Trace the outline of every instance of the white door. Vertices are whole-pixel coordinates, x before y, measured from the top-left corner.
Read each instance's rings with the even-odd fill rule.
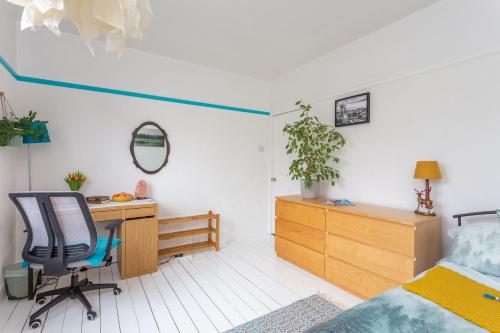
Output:
[[[293,181],[288,175],[288,169],[293,157],[287,155],[285,147],[289,138],[283,134],[283,127],[288,123],[292,123],[299,119],[300,113],[298,110],[293,112],[287,113],[281,115],[273,116],[272,121],[272,151],[271,182],[270,201],[271,205],[270,228],[272,234],[275,234],[275,206],[274,202],[276,196],[298,194],[300,190],[300,186],[298,181]]]

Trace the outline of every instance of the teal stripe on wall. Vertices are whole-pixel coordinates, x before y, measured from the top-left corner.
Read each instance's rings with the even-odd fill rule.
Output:
[[[94,86],[72,83],[68,82],[51,80],[19,75],[16,72],[0,54],[0,62],[2,65],[17,81],[51,86],[82,90],[110,94],[146,99],[182,104],[209,108],[225,110],[236,112],[240,112],[268,116],[271,114],[265,111],[242,108],[224,105],[201,102],[183,99],[179,99],[170,97],[142,93]]]

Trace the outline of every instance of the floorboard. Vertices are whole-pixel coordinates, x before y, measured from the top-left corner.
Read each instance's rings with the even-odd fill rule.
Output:
[[[82,329],[82,333],[89,333],[96,332],[100,329],[101,325],[100,300],[100,291],[92,291],[85,294],[92,306],[94,311],[98,314],[97,318],[91,321],[87,319],[87,311],[82,311],[81,317]],[[100,282],[100,275],[98,269],[90,269],[84,274],[79,278],[82,279],[86,276],[91,282],[96,284]]]
[[[16,305],[14,311],[12,312],[8,322],[7,323],[2,331],[9,332],[21,332],[32,309],[34,304],[33,300],[23,299],[25,300],[19,300]]]
[[[42,326],[36,329],[32,329],[29,325],[29,317],[34,313],[40,309],[43,305],[38,305],[35,301],[35,299],[32,300],[33,304],[33,305],[29,314],[27,314],[22,331],[23,332],[37,333],[41,331],[43,327]],[[40,288],[37,292],[42,292],[55,289],[57,285],[57,281],[56,281],[52,279],[46,282],[45,282],[43,287],[38,287]],[[46,313],[40,317],[39,318],[44,322],[47,314]],[[47,302],[48,302],[52,299],[51,295],[50,297],[47,297]],[[6,329],[5,332],[9,332]]]
[[[66,299],[49,310],[45,319],[42,324],[43,326],[42,332],[47,333],[61,333],[64,323],[65,314],[67,307],[68,300]],[[66,275],[59,278],[57,283],[56,288],[67,287],[70,283],[70,275]]]
[[[95,332],[116,333],[168,333],[220,333],[305,297],[318,293],[326,294],[345,306],[350,307],[360,303],[360,299],[285,261],[275,255],[273,237],[268,237],[261,239],[249,239],[242,241],[233,241],[222,247],[220,252],[209,250],[197,252],[178,259],[173,259],[159,266],[158,272],[124,280],[121,279],[117,265],[92,269],[80,274],[80,280],[87,276],[92,283],[117,283],[123,292],[116,297],[111,289],[85,293],[98,317],[90,322],[82,305],[76,300],[64,301],[39,318],[44,322],[39,329],[34,330],[28,327],[29,315],[41,307],[32,300],[4,301],[0,306],[0,332],[53,333],[91,333]],[[70,276],[66,275],[45,286],[41,290],[69,286]]]
[[[223,332],[233,327],[233,325],[229,321],[224,315],[223,309],[219,309],[217,306],[199,286],[193,279],[186,271],[178,261],[173,261],[170,265],[191,295],[201,307],[206,315],[211,321],[215,327],[219,332]]]
[[[271,277],[280,281],[290,289],[295,291],[305,297],[316,292],[317,290],[304,280],[301,279],[294,274],[296,272],[283,265],[283,266],[277,261],[268,261],[266,257],[261,257],[250,249],[245,247],[238,243],[234,242],[227,247],[228,250],[237,252],[237,255],[247,262]]]
[[[244,299],[247,304],[259,315],[263,315],[273,310],[280,308],[280,304],[275,301],[261,290],[248,279],[249,277],[245,276],[223,261],[219,256],[205,253],[198,254],[193,257],[198,260],[204,260],[207,265],[213,268],[213,272],[219,276],[223,280]]]
[[[18,301],[13,300],[15,301],[4,300],[4,301],[0,307],[0,326],[3,332],[6,326],[10,324],[9,320],[11,317],[18,303]]]
[[[164,302],[172,315],[174,321],[179,332],[184,333],[194,333],[198,332],[189,314],[184,307],[172,288],[169,282],[167,281],[160,268],[159,270],[151,275],[157,287]]]
[[[232,305],[236,308],[238,312],[244,317],[245,321],[249,321],[259,316],[245,301],[241,295],[236,292],[238,291],[233,289],[234,286],[229,285],[214,272],[212,270],[216,269],[210,265],[206,265],[204,262],[197,259],[190,259],[189,261],[196,270],[213,285],[216,290]]]
[[[136,277],[131,278],[126,280],[128,285],[138,322],[140,331],[143,332],[148,332],[152,333],[159,332],[158,327],[156,322],[150,305],[143,288],[140,278]]]
[[[140,332],[138,324],[137,319],[136,313],[133,305],[128,285],[125,281],[121,280],[121,279],[117,264],[113,264],[111,269],[113,280],[113,282],[118,284],[118,287],[122,290],[120,296],[116,297],[116,301],[118,320],[119,326],[122,333],[136,333]]]
[[[120,328],[118,319],[116,297],[114,297],[113,289],[105,289],[100,291],[99,297],[100,301],[100,311],[101,331],[108,333],[120,333]],[[99,268],[99,283],[113,283],[113,278],[111,269],[109,267]]]
[[[204,309],[199,305],[195,299],[189,292],[179,277],[175,272],[169,263],[168,263],[161,266],[162,272],[186,310],[189,314],[199,332],[202,333],[214,333],[218,332],[211,320],[204,311]]]
[[[140,277],[141,282],[147,297],[160,332],[165,333],[174,332],[178,332],[177,327],[168,309],[161,296],[151,275],[145,275]]]
[[[211,300],[215,304],[231,323],[232,327],[242,324],[247,321],[239,312],[237,307],[230,303],[208,280],[204,275],[205,274],[199,272],[197,268],[192,264],[190,260],[182,260],[181,264],[191,277],[196,283],[207,295]]]

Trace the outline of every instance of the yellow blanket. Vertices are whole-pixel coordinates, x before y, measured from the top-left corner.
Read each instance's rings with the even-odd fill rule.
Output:
[[[403,288],[411,292],[421,296],[431,301],[481,327],[492,332],[500,332],[500,302],[488,299],[483,296],[485,292],[496,296],[500,296],[500,291],[483,285],[460,274],[454,271],[441,266],[437,266],[426,273],[424,277],[415,281],[404,284]]]

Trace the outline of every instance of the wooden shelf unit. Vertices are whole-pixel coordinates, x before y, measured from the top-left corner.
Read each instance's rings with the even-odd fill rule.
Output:
[[[205,228],[201,228],[178,231],[174,231],[166,233],[162,233],[158,235],[158,240],[171,240],[188,238],[207,234],[208,240],[206,241],[160,249],[158,251],[158,256],[170,256],[198,250],[206,248],[215,247],[216,251],[219,251],[220,237],[220,215],[209,211],[208,214],[162,219],[157,220],[159,225],[172,225],[176,224],[194,222],[207,220],[209,225]],[[215,233],[215,242],[213,239],[213,233]],[[213,220],[215,220],[215,228],[213,225]]]

